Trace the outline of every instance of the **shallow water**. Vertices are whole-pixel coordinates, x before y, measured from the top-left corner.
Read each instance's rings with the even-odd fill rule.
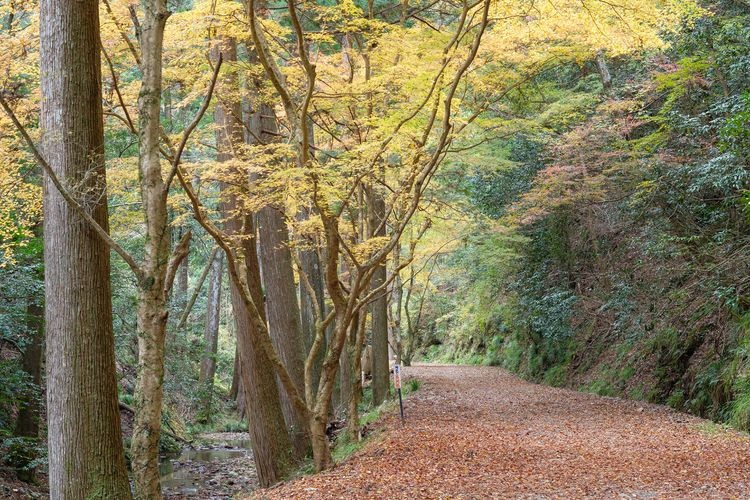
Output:
[[[161,485],[164,490],[177,490],[181,493],[189,495],[198,493],[202,487],[209,486],[209,479],[210,475],[205,473],[209,465],[214,463],[247,456],[249,452],[250,445],[249,441],[241,440],[237,441],[222,441],[213,447],[209,446],[201,449],[184,448],[179,454],[165,456],[160,459],[160,465]]]

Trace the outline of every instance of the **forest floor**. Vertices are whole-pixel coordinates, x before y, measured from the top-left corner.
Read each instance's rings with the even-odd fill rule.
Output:
[[[348,460],[323,474],[305,476],[271,489],[255,491],[254,498],[464,498],[489,497],[514,498],[750,498],[750,436],[659,406],[537,385],[523,381],[499,368],[487,367],[430,365],[405,368],[405,375],[419,378],[422,388],[405,401],[406,420],[402,423],[396,413],[386,413],[380,424],[380,433]]]

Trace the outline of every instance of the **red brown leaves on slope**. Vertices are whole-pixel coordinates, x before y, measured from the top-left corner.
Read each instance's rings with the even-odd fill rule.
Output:
[[[421,379],[423,387],[406,401],[407,420],[402,424],[396,412],[388,414],[383,420],[383,433],[346,462],[329,471],[256,492],[259,498],[688,498],[750,498],[750,436],[725,430],[707,432],[705,421],[658,406],[535,385],[523,381],[496,367],[421,366],[406,369],[406,374]]]

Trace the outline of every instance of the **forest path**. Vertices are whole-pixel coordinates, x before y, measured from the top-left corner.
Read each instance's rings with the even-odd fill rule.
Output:
[[[402,424],[394,411],[383,418],[381,433],[350,459],[329,472],[301,478],[275,488],[256,492],[259,498],[625,498],[750,498],[750,437],[661,406],[611,398],[528,383],[499,368],[487,367],[427,365],[405,368],[405,376],[419,378],[422,387],[405,401],[406,421]]]

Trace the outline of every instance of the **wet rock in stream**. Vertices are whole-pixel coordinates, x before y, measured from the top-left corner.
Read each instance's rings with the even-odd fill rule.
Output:
[[[189,498],[198,499],[229,499],[240,493],[246,493],[258,487],[258,482],[247,434],[237,434],[221,433],[201,436],[201,440],[207,443],[194,449],[184,449],[179,456],[163,459],[161,465],[162,481],[162,489],[165,497],[173,499]]]

